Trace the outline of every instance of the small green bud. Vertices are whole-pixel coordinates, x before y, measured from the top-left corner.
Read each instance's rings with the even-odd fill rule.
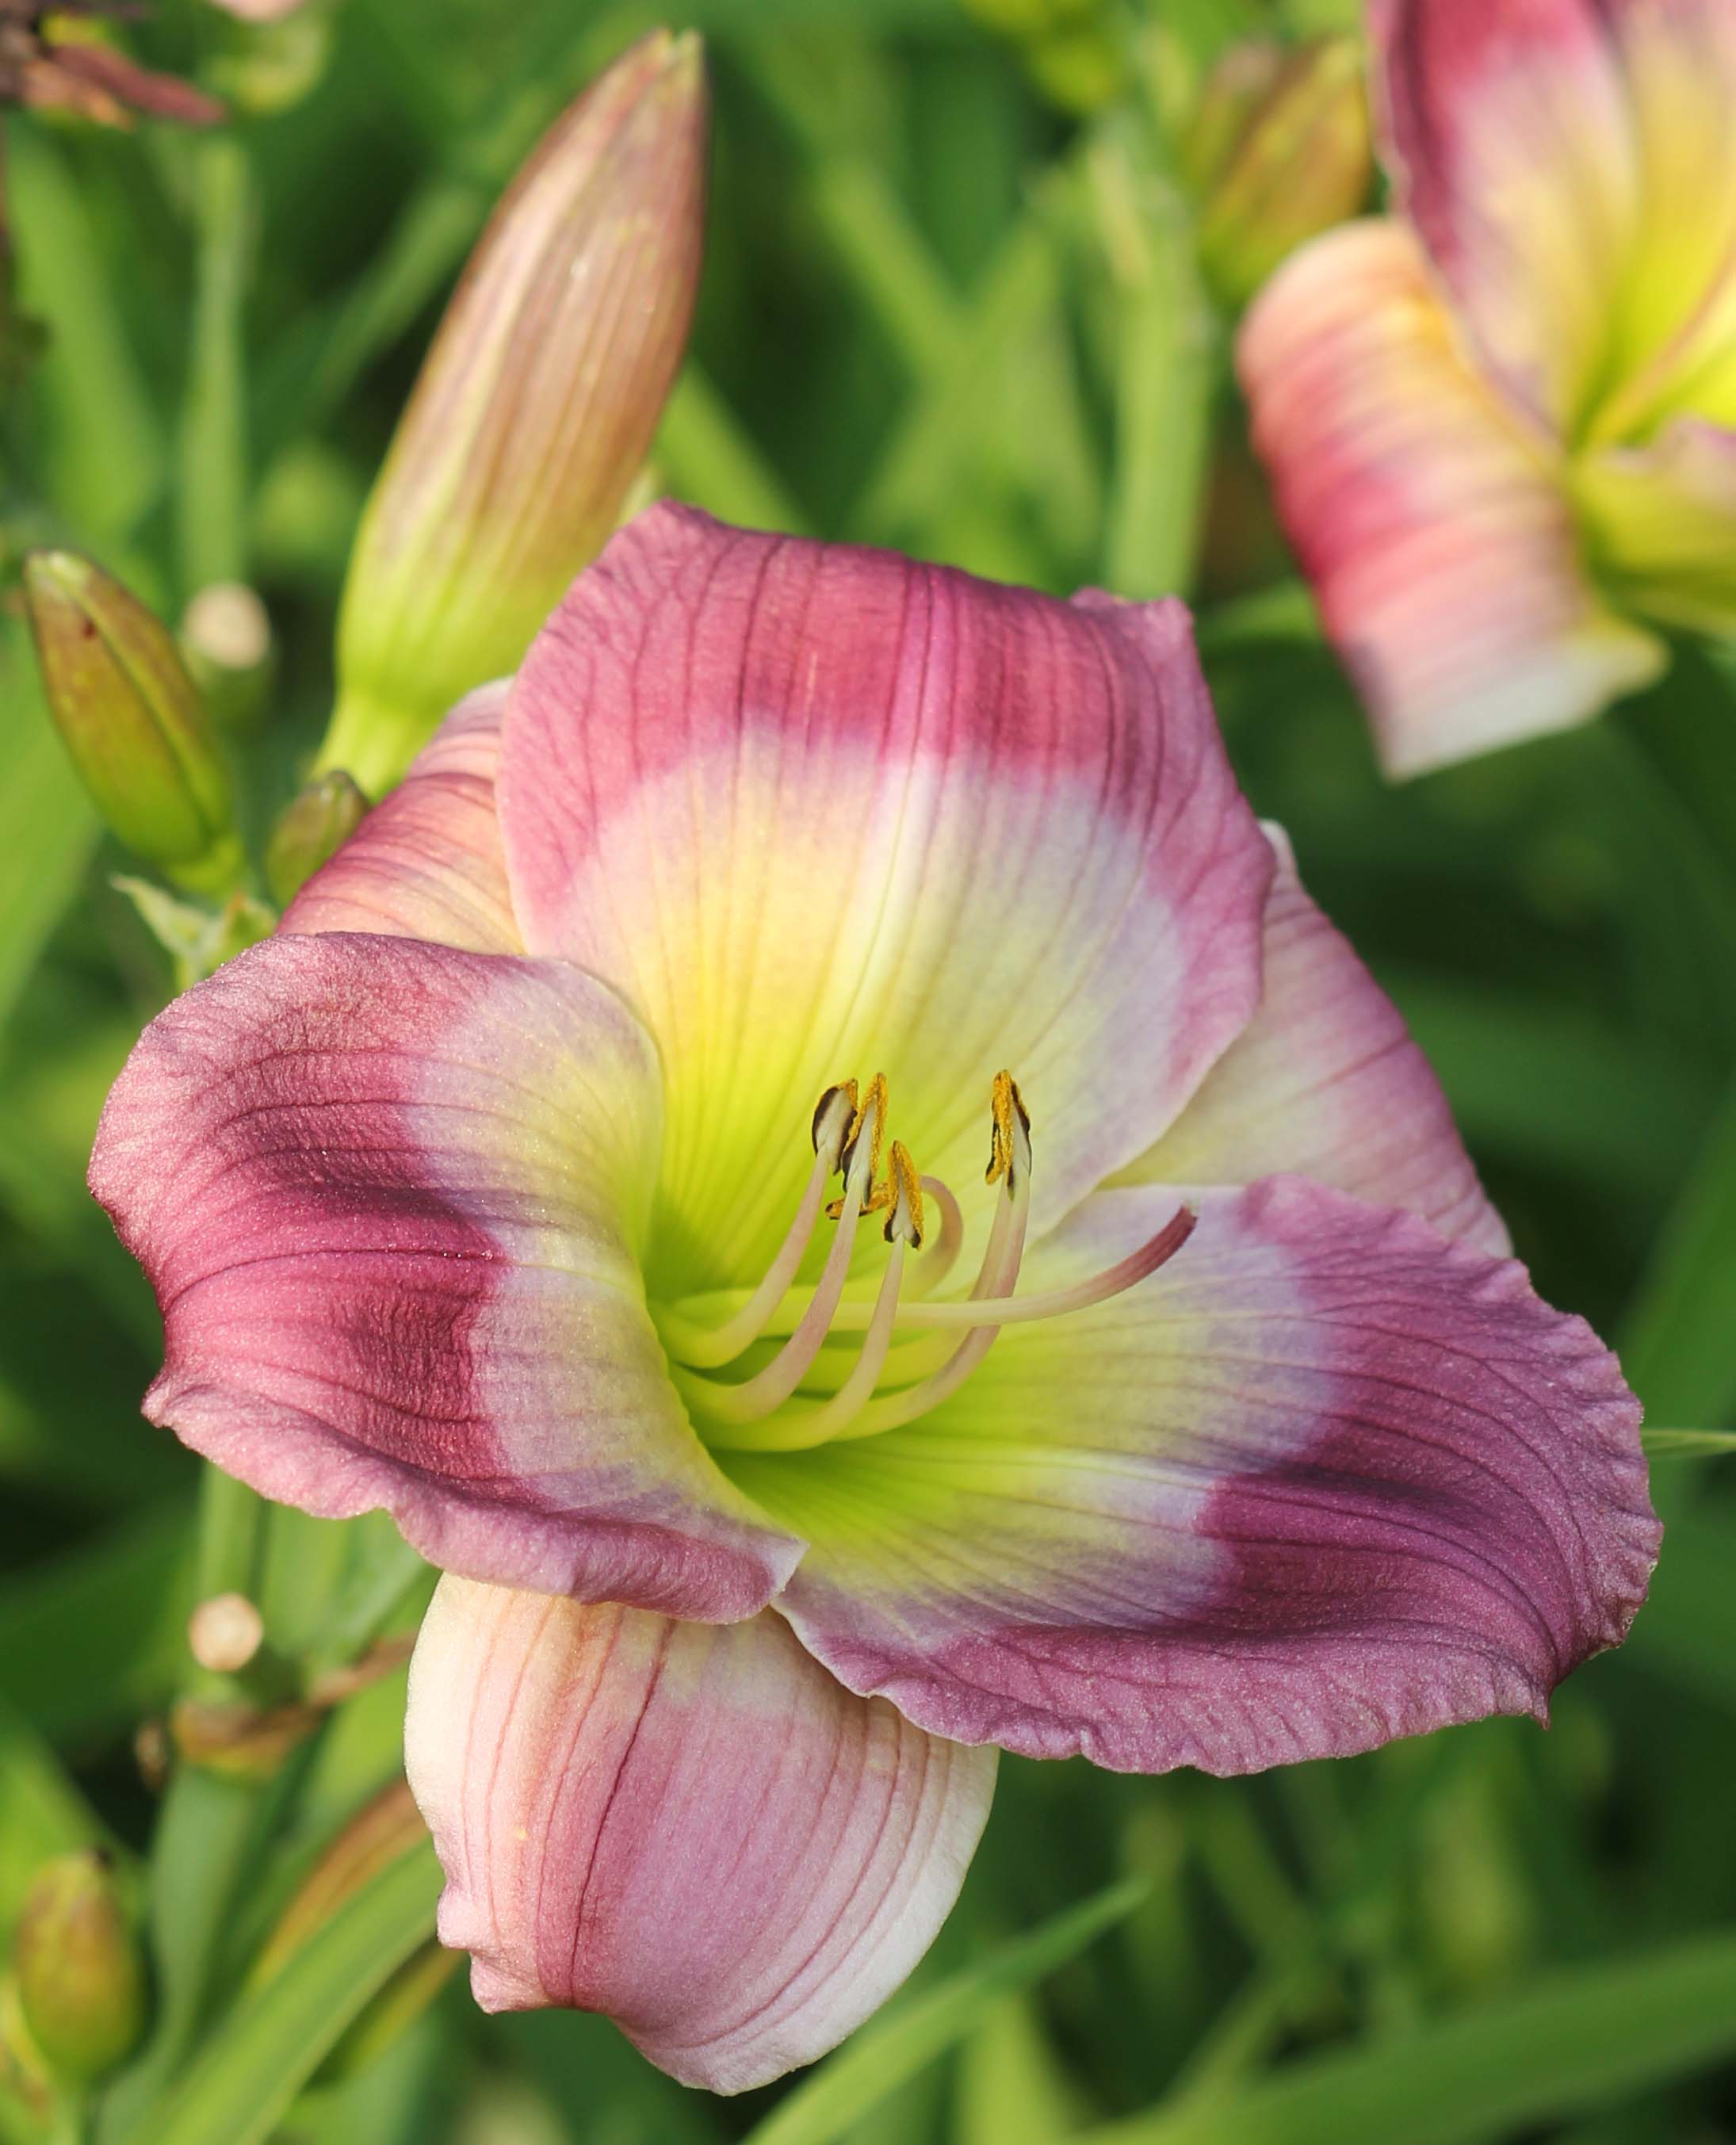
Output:
[[[1263,40],[1230,47],[1207,77],[1183,146],[1183,167],[1201,198],[1200,251],[1205,273],[1222,301],[1234,307],[1246,303],[1289,252],[1307,239],[1357,213],[1367,197],[1374,171],[1360,41],[1351,36],[1327,36],[1290,48]]]
[[[201,589],[189,603],[182,620],[178,642],[187,668],[218,727],[231,732],[250,728],[264,709],[275,668],[273,638],[268,614],[256,592],[241,582],[217,582]]]
[[[110,1856],[94,1848],[59,1858],[40,1871],[22,1909],[14,1939],[14,1959],[22,2015],[37,2048],[52,2071],[72,2081],[92,2081],[114,2068],[134,2048],[146,2023],[146,1985],[142,1957],[134,1929],[122,1903]]]
[[[26,598],[48,705],[78,773],[108,826],[131,849],[190,885],[218,887],[234,878],[242,860],[233,822],[232,790],[201,697],[167,629],[120,584],[91,561],[67,551],[31,552],[22,569]]]
[[[349,839],[369,809],[368,799],[347,773],[336,768],[307,783],[281,814],[269,839],[265,857],[269,891],[281,907],[286,907],[307,879]]]
[[[339,628],[340,700],[317,766],[343,766],[374,797],[389,789],[452,704],[474,686],[511,670],[569,584],[607,540],[646,455],[684,346],[697,292],[702,250],[708,104],[698,40],[655,31],[631,48],[556,122],[507,192],[479,242],[435,337],[365,513],[346,585]]]

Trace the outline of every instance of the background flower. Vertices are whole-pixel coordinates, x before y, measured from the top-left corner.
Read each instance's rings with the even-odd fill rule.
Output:
[[[1659,674],[1668,658],[1656,625],[1736,628],[1732,381],[1736,381],[1736,252],[1732,250],[1729,113],[1736,96],[1736,24],[1718,0],[1622,0],[1532,7],[1516,0],[1377,0],[1370,14],[1378,110],[1399,217],[1329,233],[1288,264],[1246,322],[1240,368],[1286,520],[1332,634],[1366,699],[1387,771],[1401,775],[1581,719]]]

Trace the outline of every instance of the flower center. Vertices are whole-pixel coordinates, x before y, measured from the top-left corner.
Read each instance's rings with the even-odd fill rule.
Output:
[[[913,1422],[958,1389],[989,1351],[1003,1326],[1065,1316],[1119,1295],[1163,1265],[1191,1235],[1196,1217],[1185,1207],[1132,1255],[1082,1282],[1018,1298],[1014,1293],[1025,1249],[1032,1167],[1030,1120],[1015,1081],[1004,1071],[992,1082],[987,1186],[999,1188],[979,1270],[967,1298],[934,1301],[963,1243],[963,1219],[958,1199],[939,1178],[920,1175],[905,1145],[888,1137],[888,1088],[878,1073],[863,1092],[853,1079],[832,1087],[819,1098],[811,1124],[814,1164],[788,1231],[760,1282],[713,1324],[719,1297],[687,1298],[654,1311],[676,1382],[698,1431],[715,1450],[781,1452],[872,1436]],[[882,1213],[888,1257],[873,1296],[844,1295],[863,1217]],[[823,1214],[837,1225],[818,1282],[807,1289],[793,1286]],[[833,1177],[843,1177],[842,1195],[826,1200]],[[926,1336],[894,1346],[901,1329]],[[930,1208],[939,1214],[938,1232],[929,1236]]]

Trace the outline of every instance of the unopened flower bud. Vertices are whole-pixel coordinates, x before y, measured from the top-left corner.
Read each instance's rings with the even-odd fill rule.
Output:
[[[273,670],[273,640],[269,617],[257,593],[241,582],[220,582],[209,585],[195,595],[182,615],[179,639],[187,664],[218,725],[229,729],[245,728],[261,712]]]
[[[25,1899],[14,1938],[14,1959],[21,2011],[36,2046],[52,2070],[71,2080],[99,2078],[118,2064],[136,2044],[144,2026],[146,2003],[144,1966],[136,1933],[122,1904],[109,1856],[97,1849],[58,1858],[42,1869]]]
[[[117,581],[82,556],[63,551],[37,551],[24,561],[24,587],[48,704],[80,776],[108,825],[130,849],[189,885],[216,888],[231,881],[241,859],[233,823],[231,789],[202,701],[167,628]]]
[[[281,814],[270,838],[266,851],[266,871],[270,892],[280,906],[286,908],[306,880],[348,839],[368,809],[368,800],[346,770],[334,768],[306,784]]]
[[[1226,305],[1244,304],[1284,258],[1303,241],[1356,213],[1366,197],[1372,177],[1372,153],[1360,42],[1354,37],[1322,37],[1291,49],[1260,40],[1231,47],[1206,82],[1184,147],[1183,163],[1202,201],[1200,234],[1201,258],[1207,277]]]
[[[193,1610],[188,1623],[188,1648],[200,1666],[216,1674],[235,1674],[245,1668],[258,1652],[264,1638],[264,1622],[258,1607],[244,1595],[231,1591],[203,1600]]]
[[[555,123],[495,212],[444,319],[365,513],[345,592],[339,634],[340,702],[318,765],[346,767],[371,796],[389,789],[451,704],[476,684],[514,669],[556,600],[609,536],[649,447],[684,348],[695,297],[702,251],[707,103],[698,40],[658,32],[636,44]]]

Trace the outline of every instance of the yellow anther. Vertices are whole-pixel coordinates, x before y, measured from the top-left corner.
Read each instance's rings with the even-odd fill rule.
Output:
[[[886,1187],[890,1210],[883,1232],[888,1243],[901,1239],[913,1249],[920,1249],[924,1232],[923,1196],[920,1176],[909,1153],[902,1142],[894,1140],[890,1147],[890,1177]]]
[[[1030,1121],[1017,1086],[1009,1072],[1003,1070],[995,1075],[992,1092],[991,1156],[985,1173],[985,1182],[992,1185],[1005,1177],[1009,1194],[1013,1191],[1022,1152],[1028,1155]]]
[[[865,1127],[870,1131],[871,1142],[868,1174],[870,1181],[878,1179],[881,1174],[888,1109],[888,1089],[884,1074],[876,1073],[856,1108],[844,1144],[840,1165],[848,1177],[855,1160],[857,1145]]]

